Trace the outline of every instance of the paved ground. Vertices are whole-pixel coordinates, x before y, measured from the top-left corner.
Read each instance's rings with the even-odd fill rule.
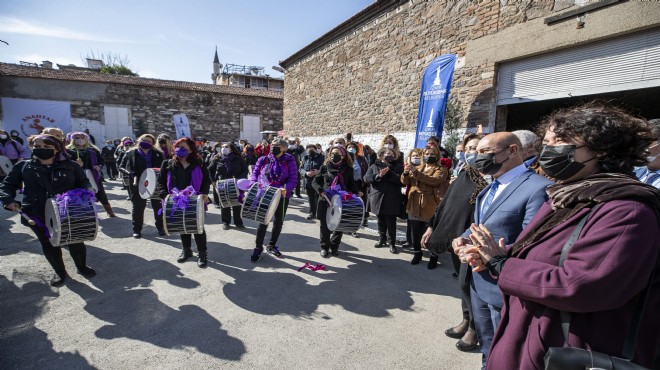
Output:
[[[219,210],[212,208],[207,215],[207,231],[209,238],[209,265],[207,269],[199,269],[194,262],[176,263],[181,241],[177,236],[159,237],[154,226],[145,227],[142,240],[131,239],[130,204],[115,182],[109,185],[109,195],[119,217],[112,220],[101,214],[99,238],[88,244],[88,264],[97,270],[98,275],[89,281],[76,274],[71,258],[65,250],[65,262],[72,276],[62,288],[51,288],[48,284],[51,272],[38,243],[28,229],[19,224],[18,216],[0,211],[0,368],[69,369],[85,368],[118,369],[262,368],[359,369],[475,369],[480,365],[480,354],[457,352],[453,340],[443,335],[443,330],[461,320],[459,294],[447,254],[441,257],[443,265],[428,271],[425,262],[415,267],[409,264],[410,254],[391,255],[386,249],[373,249],[375,235],[361,230],[361,239],[345,236],[341,256],[323,260],[318,253],[318,223],[306,220],[303,200],[294,199],[289,209],[279,245],[287,258],[276,259],[267,254],[256,264],[250,264],[249,257],[254,241],[255,224],[248,222],[246,231],[221,230]],[[306,262],[327,264],[329,271],[296,270]],[[148,207],[147,223],[154,224]]]

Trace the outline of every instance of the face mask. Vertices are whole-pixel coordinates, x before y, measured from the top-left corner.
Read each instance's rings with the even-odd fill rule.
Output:
[[[13,137],[18,137],[18,133],[12,132],[11,135]]]
[[[293,144],[291,144],[290,146],[289,144],[289,149],[295,150],[296,148],[297,150],[297,145]]]
[[[277,156],[281,154],[281,148],[276,146],[271,149],[271,153],[275,156]]]
[[[1,136],[0,134],[0,139],[4,140],[8,138],[8,136],[3,134]]]
[[[353,147],[350,148],[346,150],[350,153],[355,153],[358,151]]]
[[[334,154],[332,157],[332,162],[335,164],[337,164],[341,162],[342,158],[342,156],[338,154]]]
[[[316,154],[316,151],[311,149],[310,149],[308,150],[307,151],[308,155],[312,156]]]
[[[53,158],[55,155],[55,149],[49,148],[33,148],[32,151],[33,155],[38,158],[43,160],[47,160]]]
[[[421,162],[420,158],[412,158],[411,161],[412,164],[416,166],[420,164]]]
[[[500,163],[495,162],[495,156],[503,151],[496,153],[488,153],[478,154],[476,158],[475,164],[475,168],[481,173],[485,175],[493,175],[497,173],[501,168],[503,163],[505,163],[509,158]]]
[[[143,149],[147,150],[151,149],[153,145],[150,143],[145,141],[141,141],[139,144],[139,146]]]
[[[186,148],[181,147],[177,147],[175,150],[175,155],[180,158],[184,158],[185,157],[189,154],[189,150]]]
[[[114,144],[116,146],[120,145],[120,142],[119,141],[115,141]]]
[[[392,144],[384,144],[383,148],[392,149],[394,149],[394,145]]]
[[[221,153],[222,151],[222,147],[216,147],[216,150],[215,148],[216,153]]]
[[[464,152],[456,152],[455,157],[459,162],[461,162],[465,163],[466,160],[466,156]]]
[[[85,143],[84,139],[79,139],[81,138],[74,140],[74,144],[80,146],[84,145]]]
[[[437,157],[433,156],[425,156],[424,159],[425,162],[431,164],[433,164],[437,162],[438,161]]]
[[[437,147],[437,144],[434,142],[429,142],[427,143],[429,147]]]
[[[474,167],[475,165],[476,160],[477,156],[477,153],[470,153],[465,155],[465,162],[470,166]]]
[[[335,147],[344,147],[344,145],[340,143],[336,143],[332,146]]]
[[[538,159],[538,163],[547,175],[558,180],[566,180],[572,177],[585,167],[584,163],[595,159],[595,157],[585,162],[576,162],[574,159],[575,151],[579,148],[574,145],[561,145],[553,146],[547,145],[543,147]]]
[[[394,157],[392,156],[386,156],[382,159],[386,162],[390,162],[394,161]]]
[[[231,149],[229,148],[222,148],[221,151],[224,156],[228,156],[231,152]]]
[[[660,154],[659,155],[653,156],[649,156],[646,158],[649,163],[654,161]]]

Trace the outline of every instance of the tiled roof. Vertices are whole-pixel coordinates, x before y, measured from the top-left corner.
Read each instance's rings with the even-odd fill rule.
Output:
[[[159,88],[164,88],[178,90],[184,90],[213,93],[220,93],[233,95],[254,96],[279,99],[283,99],[283,92],[279,91],[253,89],[230,86],[167,80],[119,75],[103,74],[95,72],[49,69],[38,67],[23,66],[14,64],[0,63],[0,76],[11,76],[33,78],[39,78],[57,80],[91,82],[121,84]]]

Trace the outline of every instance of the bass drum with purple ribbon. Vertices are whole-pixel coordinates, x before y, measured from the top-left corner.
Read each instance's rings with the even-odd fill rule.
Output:
[[[241,214],[242,218],[253,220],[266,225],[269,224],[278,207],[282,195],[282,190],[276,187],[266,186],[259,188],[259,184],[253,184],[250,188],[243,203]]]
[[[222,208],[227,208],[241,205],[239,199],[240,193],[238,188],[236,184],[236,180],[232,178],[233,179],[218,180],[216,186],[216,191],[218,195],[219,201]]]
[[[349,233],[357,232],[363,223],[364,215],[364,203],[357,195],[347,199],[337,194],[332,197],[331,204],[326,213],[326,218],[327,226],[330,231],[344,232]]]
[[[13,164],[9,158],[5,156],[1,155],[0,156],[0,177],[2,177],[7,176],[12,169],[13,168]]]
[[[46,227],[50,235],[50,241],[52,245],[56,247],[95,240],[98,233],[98,222],[96,206],[93,198],[82,198],[78,197],[72,202],[59,201],[51,198],[46,201],[45,216]]]
[[[85,170],[85,174],[91,185],[94,192],[94,193],[98,193],[99,190],[98,185],[94,176],[93,170],[87,169]]]
[[[156,192],[157,184],[158,177],[160,172],[160,168],[147,168],[141,175],[138,184],[138,193],[142,199],[161,199]]]
[[[180,196],[168,195],[165,199],[163,205],[162,212],[164,230],[168,235],[173,234],[201,234],[204,232],[205,212],[205,204],[203,195],[196,195],[185,197],[187,201]]]

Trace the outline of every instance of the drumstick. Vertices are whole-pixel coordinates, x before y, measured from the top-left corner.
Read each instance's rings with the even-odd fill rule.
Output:
[[[331,205],[331,202],[325,193],[322,193],[322,197],[327,201],[328,205]]]
[[[18,211],[21,215],[28,223],[29,225],[34,226],[36,225],[36,222],[28,216],[28,215],[21,211]]]

